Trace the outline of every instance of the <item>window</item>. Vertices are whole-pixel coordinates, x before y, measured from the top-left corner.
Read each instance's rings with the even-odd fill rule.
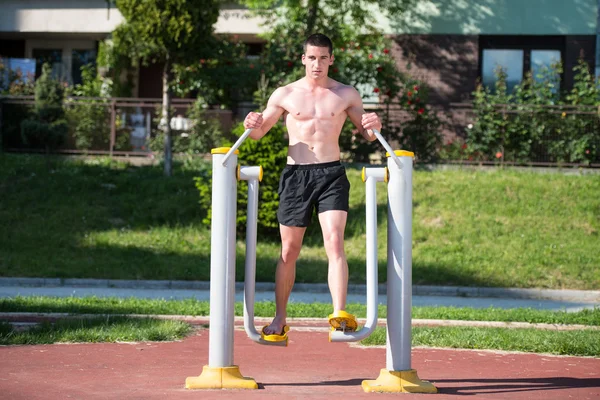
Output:
[[[547,69],[556,63],[562,61],[562,57],[565,47],[565,36],[510,36],[482,35],[479,42],[480,50],[480,75],[484,85],[493,89],[496,81],[494,70],[500,66],[507,74],[507,85],[509,92],[522,81],[529,71],[533,72],[534,79],[539,80],[544,79],[538,75],[547,74]],[[564,76],[557,75],[555,79],[557,92]]]
[[[90,64],[95,65],[96,57],[96,50],[79,50],[73,49],[72,52],[71,69],[72,85],[81,84],[82,80],[81,67]]]
[[[38,39],[28,39],[25,43],[25,56],[36,60],[36,79],[41,75],[43,63],[49,63],[52,67],[52,77],[72,85],[73,84],[81,83],[81,66],[88,64],[95,64],[97,52],[97,42],[93,40],[51,39],[44,40]]]
[[[49,63],[52,69],[52,75],[54,78],[63,80],[65,76],[64,68],[62,62],[62,49],[33,49],[32,54],[32,58],[36,59],[35,77],[36,79],[41,75],[42,71],[42,67],[44,63]]]
[[[482,83],[489,88],[494,88],[496,80],[498,67],[500,68],[507,74],[507,87],[509,93],[514,87],[522,81],[523,77],[523,64],[524,54],[523,50],[486,50],[483,51],[482,70]]]
[[[535,80],[543,80],[551,66],[561,61],[561,55],[560,51],[554,50],[531,50],[531,69],[533,76]],[[560,76],[549,77],[558,84],[560,80]]]

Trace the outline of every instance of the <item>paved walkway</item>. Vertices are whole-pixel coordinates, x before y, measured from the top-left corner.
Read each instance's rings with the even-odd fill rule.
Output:
[[[84,297],[91,296],[124,298],[131,297],[160,299],[180,299],[193,298],[209,301],[209,282],[163,281],[128,281],[81,279],[62,280],[58,279],[0,278],[0,298],[20,296]],[[600,307],[600,291],[518,289],[459,287],[413,286],[413,306],[444,306],[486,308],[492,307],[503,308],[529,308],[553,310],[578,311]],[[291,302],[311,303],[315,302],[330,303],[331,299],[327,286],[323,284],[295,284],[290,298]],[[255,301],[274,300],[273,284],[257,283]],[[366,299],[364,285],[350,285],[348,299],[348,303],[364,303]],[[243,301],[243,284],[237,283],[236,301]],[[386,304],[385,286],[380,284],[379,304]]]

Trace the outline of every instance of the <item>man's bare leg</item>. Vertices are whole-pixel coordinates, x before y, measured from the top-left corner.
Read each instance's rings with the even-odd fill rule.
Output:
[[[347,291],[348,283],[348,266],[344,248],[344,234],[347,218],[347,211],[333,210],[320,213],[319,218],[324,240],[324,244],[328,259],[328,282],[332,298],[334,312],[344,310],[346,306]]]
[[[275,301],[276,299],[276,315],[271,324],[264,329],[265,334],[280,334],[286,324],[287,310],[287,305],[295,280],[296,262],[299,256],[306,227],[292,227],[280,225],[280,229],[282,244],[281,255],[277,265],[276,274]]]

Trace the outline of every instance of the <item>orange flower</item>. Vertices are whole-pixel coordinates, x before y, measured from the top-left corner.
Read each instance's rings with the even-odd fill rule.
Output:
[[[418,110],[418,114],[423,114],[425,110],[423,109],[425,108],[421,108]]]
[[[389,53],[389,49],[385,49],[383,50],[384,54],[388,54]]]
[[[376,87],[377,88],[374,88],[373,92],[375,93],[379,93],[380,89]]]
[[[502,152],[497,152],[495,156],[496,156],[496,158],[500,159],[502,156]]]
[[[373,54],[369,54],[368,58],[371,59],[373,58]]]

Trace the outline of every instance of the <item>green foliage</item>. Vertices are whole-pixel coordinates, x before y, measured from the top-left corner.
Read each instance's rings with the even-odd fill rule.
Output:
[[[21,122],[21,132],[24,143],[35,148],[45,148],[47,152],[59,146],[65,139],[68,130],[68,126],[67,122],[64,118],[64,112],[62,103],[64,95],[64,88],[62,84],[51,77],[51,68],[49,64],[44,64],[42,74],[36,82],[35,91],[35,104],[32,117]]]
[[[383,122],[382,136],[389,142],[398,142],[406,148],[415,151],[420,159],[428,161],[434,159],[440,142],[439,129],[440,124],[436,114],[426,107],[427,96],[423,84],[399,71],[391,50],[393,43],[378,28],[374,16],[374,8],[384,15],[396,15],[412,4],[412,0],[379,1],[369,2],[361,0],[342,1],[338,0],[311,0],[306,3],[289,0],[283,1],[265,0],[245,0],[245,4],[257,14],[265,18],[269,31],[263,36],[267,41],[261,60],[261,71],[265,75],[255,95],[256,102],[262,107],[275,88],[289,83],[305,76],[305,70],[300,60],[304,40],[311,34],[319,32],[329,36],[333,43],[334,62],[329,71],[330,78],[357,88],[366,100],[375,96],[380,107],[378,111]],[[351,123],[346,123],[340,138],[341,149],[355,162],[369,162],[369,156],[377,152],[384,152],[378,142],[369,143],[353,135],[354,129]],[[419,101],[411,104],[401,100],[401,112],[409,115],[409,119],[402,130],[391,123],[388,105],[408,96],[409,91],[415,94],[414,86],[422,87]]]
[[[278,2],[276,8],[274,2],[252,1],[243,2],[258,14],[266,18],[269,31],[264,35],[267,42],[261,58],[262,69],[268,78],[270,92],[278,87],[299,79],[305,75],[304,68],[300,61],[300,56],[303,52],[302,44],[310,34],[320,32],[330,37],[333,43],[335,61],[329,72],[332,78],[356,87],[369,87],[371,91],[391,99],[399,93],[403,75],[398,71],[390,50],[392,45],[391,41],[381,34],[369,9],[374,3],[358,0],[342,2],[337,0],[312,0],[306,5],[293,1]],[[397,5],[392,8],[389,3],[381,1],[377,4],[384,14],[394,11],[398,12],[402,7]],[[368,96],[374,93],[363,93]]]
[[[195,91],[198,97],[203,98],[207,104],[218,105],[230,109],[235,109],[239,102],[252,100],[253,93],[256,89],[256,83],[260,77],[260,67],[259,62],[247,58],[247,46],[237,38],[221,37],[214,44],[210,56],[197,60],[186,66],[180,65],[175,67],[174,92],[182,96]]]
[[[116,5],[126,21],[112,33],[116,51],[147,63],[168,60],[173,63],[181,63],[195,59],[211,51],[213,26],[217,20],[219,11],[219,2],[212,0],[197,0],[192,2],[184,0],[116,0]]]
[[[597,111],[597,115],[580,115],[567,111],[561,114],[560,126],[557,130],[560,139],[552,143],[549,152],[556,160],[560,161],[588,163],[593,162],[600,162],[600,78],[595,77],[591,72],[589,66],[582,59],[574,69],[575,74],[574,85],[571,91],[565,95],[564,104],[578,106],[590,106],[589,110]]]
[[[408,79],[405,85],[405,89],[399,99],[400,103],[405,106],[410,118],[406,122],[402,124],[402,135],[398,135],[401,149],[405,149],[414,152],[417,161],[422,162],[431,162],[437,160],[438,150],[442,141],[440,130],[441,123],[435,111],[430,108],[427,104],[429,97],[429,89],[426,84],[414,79]]]
[[[563,72],[560,63],[542,71],[535,78],[530,72],[525,78],[510,94],[507,89],[505,72],[501,69],[496,71],[495,91],[479,85],[474,93],[473,103],[475,115],[475,123],[466,130],[466,153],[469,160],[489,160],[498,159],[517,162],[540,161],[580,163],[587,163],[600,159],[600,119],[592,106],[597,106],[600,102],[600,82],[590,73],[587,65],[581,60],[575,69],[575,81],[573,89],[568,93],[560,93],[557,78]],[[572,106],[589,106],[578,110]],[[453,155],[447,151],[443,155]]]
[[[259,185],[259,203],[257,229],[260,236],[276,238],[280,229],[276,214],[278,206],[278,189],[280,174],[286,163],[287,157],[287,148],[284,140],[285,128],[276,123],[267,135],[257,141],[250,139],[246,140],[239,149],[238,164],[249,166],[261,166],[263,170],[263,178]],[[237,230],[242,233],[246,230],[247,198],[247,183],[239,180],[238,185],[237,218]],[[212,198],[212,179],[207,174],[196,179],[196,186],[200,192],[200,202],[203,208],[210,210]],[[246,130],[240,122],[234,129],[232,133],[235,137],[240,137]],[[211,211],[203,222],[210,226]]]
[[[66,103],[70,106],[66,109],[66,115],[69,125],[71,135],[74,139],[76,148],[82,150],[97,149],[108,150],[110,139],[110,111],[108,101],[106,95],[111,89],[106,86],[104,81],[100,76],[96,74],[96,70],[93,65],[87,65],[82,67],[82,83],[74,86],[73,88],[67,89],[67,93],[76,97],[96,97],[102,99],[88,100],[79,99]]]
[[[98,68],[98,72],[102,79],[104,84],[104,90],[108,96],[115,97],[131,97],[133,92],[134,84],[133,85],[135,68],[132,68],[132,61],[130,56],[126,54],[122,49],[116,49],[112,40],[107,39],[99,42],[98,49],[98,54],[96,60]]]
[[[194,1],[180,0],[116,0],[116,5],[126,21],[117,27],[113,33],[113,38],[116,54],[130,58],[135,62],[140,61],[144,64],[155,63],[163,63],[163,94],[162,115],[166,121],[170,121],[170,102],[172,94],[172,87],[173,66],[179,64],[185,65],[210,53],[213,41],[213,26],[218,19],[220,1],[212,0],[198,0]],[[164,129],[165,142],[164,149],[164,170],[166,177],[171,175],[172,167],[171,126],[166,122]]]
[[[192,127],[187,131],[173,131],[173,143],[172,147],[174,153],[184,153],[190,155],[202,155],[210,152],[212,148],[217,147],[223,142],[223,133],[219,121],[215,118],[208,116],[206,105],[203,99],[199,98],[188,110],[187,116],[193,123]],[[158,128],[150,141],[150,150],[159,152],[164,144],[164,130]]]

